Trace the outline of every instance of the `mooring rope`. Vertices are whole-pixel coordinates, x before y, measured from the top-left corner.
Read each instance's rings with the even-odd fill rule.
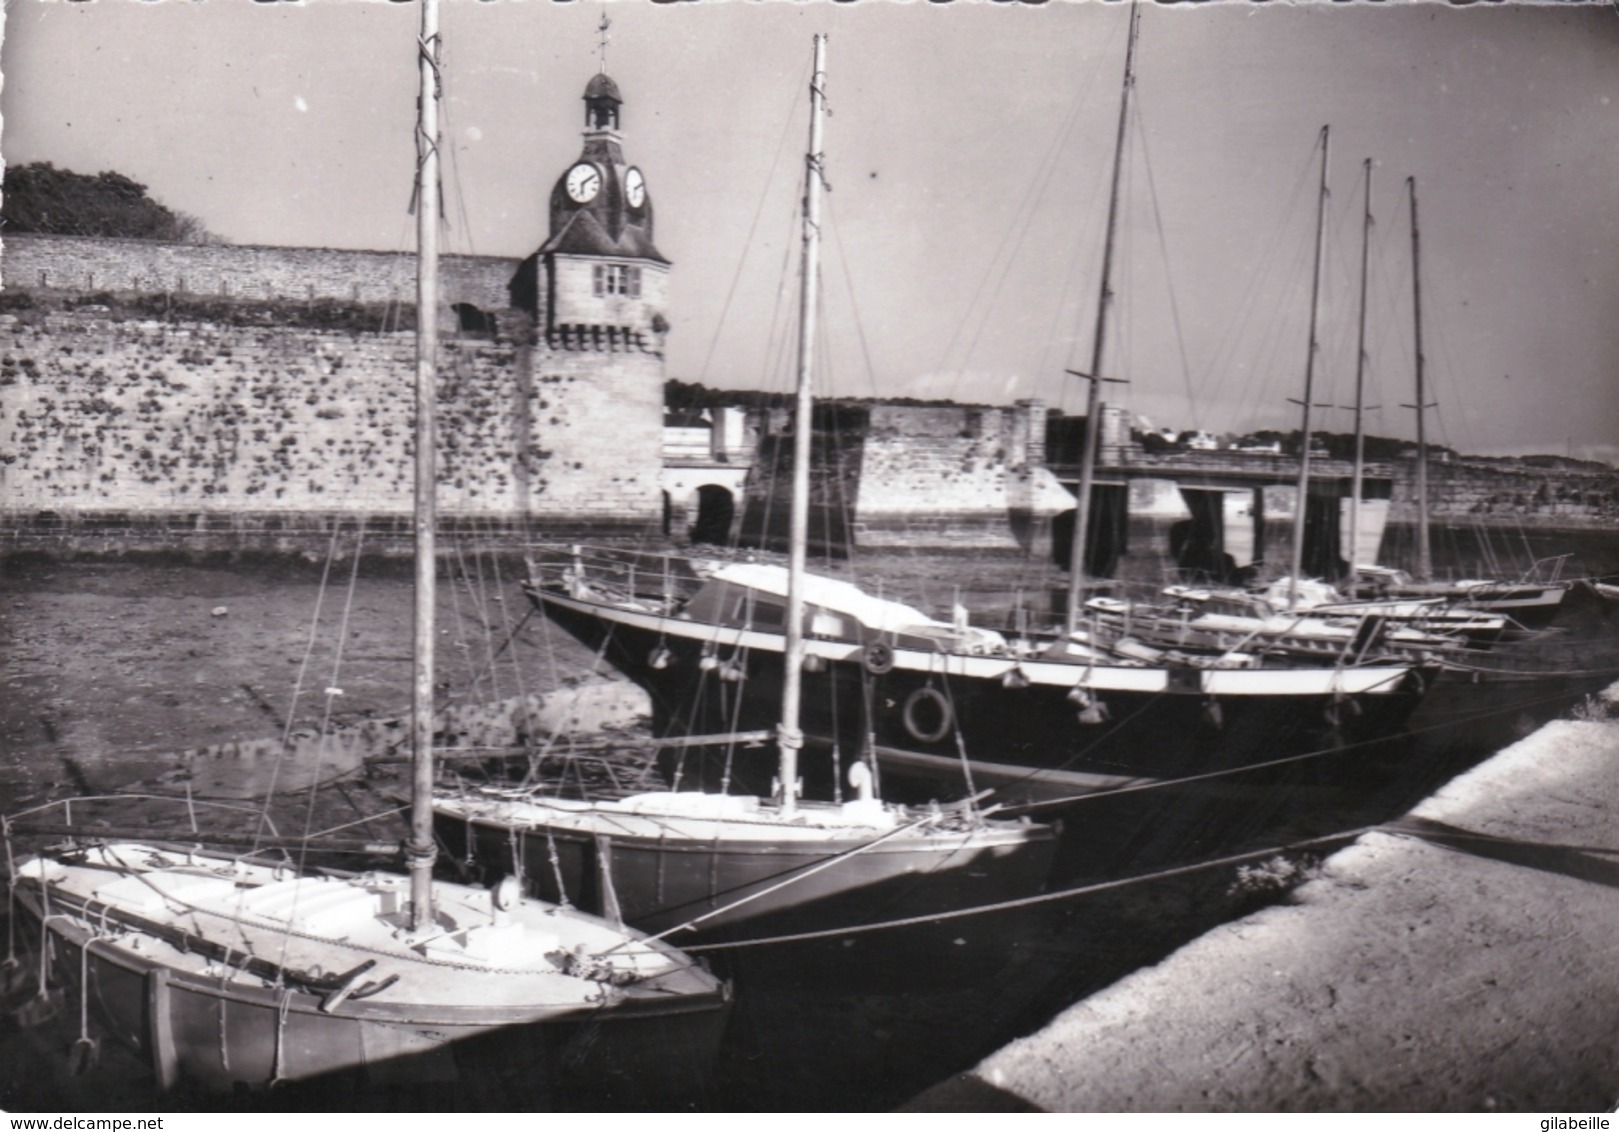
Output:
[[[1374,825],[1314,838],[1108,881],[1010,900],[868,924],[735,941],[684,945],[682,950],[693,953],[836,938],[935,923],[991,913],[1016,910],[1172,878],[1214,868],[1227,867],[1337,841],[1350,840],[1382,827]]]

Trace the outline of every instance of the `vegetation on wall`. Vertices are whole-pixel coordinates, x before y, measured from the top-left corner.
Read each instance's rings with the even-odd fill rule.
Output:
[[[7,168],[4,180],[4,199],[0,209],[0,222],[6,231],[63,235],[133,238],[182,243],[222,243],[195,218],[172,210],[149,197],[146,187],[119,173],[109,171],[88,175],[54,167],[50,162],[38,162]]]
[[[55,311],[85,311],[112,321],[190,322],[239,327],[277,327],[358,333],[415,331],[415,304],[379,302],[355,302],[326,298],[306,300],[241,298],[180,293],[100,292],[56,294],[8,285],[0,295],[0,312],[39,317]]]

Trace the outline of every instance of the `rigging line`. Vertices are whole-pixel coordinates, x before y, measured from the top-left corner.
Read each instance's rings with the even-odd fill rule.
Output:
[[[330,681],[325,691],[325,702],[315,748],[315,765],[306,801],[301,843],[297,858],[297,870],[302,875],[305,871],[321,772],[331,736],[330,724],[334,701],[341,691],[338,683],[357,584],[358,571],[362,556],[364,522],[362,517],[356,527],[353,560],[333,653]],[[282,937],[280,965],[284,966],[291,939],[290,935]],[[301,887],[295,890],[292,906],[289,910],[289,925],[302,893]],[[245,893],[245,889],[238,893],[238,913]]]
[[[484,669],[473,667],[474,646],[468,635],[468,622],[473,623],[487,630],[487,623],[482,614],[470,582],[460,540],[456,538],[453,542],[456,569],[467,590],[467,599],[472,612],[464,612],[461,607],[460,590],[453,575],[449,585],[442,588],[448,591],[457,635],[456,649],[461,659],[468,667],[470,675],[466,686],[461,693],[447,693],[442,704],[438,703],[438,696],[435,692],[435,715],[459,701],[470,702],[479,695],[479,683],[488,675]],[[489,698],[495,699],[491,678]]]
[[[484,574],[483,561],[484,555],[476,544],[472,548],[472,559],[477,581],[477,598],[481,612],[480,620],[483,631],[482,636],[488,671],[491,700],[496,703],[502,699],[493,643],[492,622],[492,605],[504,606],[503,595],[491,595]]]
[[[468,255],[476,254],[472,229],[466,202],[466,195],[459,170],[458,147],[453,142],[443,147],[448,153],[451,184],[454,188],[455,209],[463,237],[460,242],[465,248]],[[441,138],[453,138],[455,133],[451,118],[451,106],[453,99],[441,96],[439,104]],[[440,187],[439,199],[441,203],[440,230],[447,236],[453,231],[442,207],[451,195],[443,191],[443,163],[439,171]]]
[[[743,245],[744,251],[754,246],[754,240],[769,194],[769,187],[775,180],[793,123],[797,118],[799,106],[808,83],[809,72],[806,68],[801,74],[800,82],[793,84],[795,93],[779,135],[778,145],[762,188]],[[738,256],[736,266],[698,374],[699,382],[707,379],[715,351],[739,285],[746,259],[746,254]]]
[[[1255,360],[1244,381],[1245,394],[1257,383],[1260,390],[1250,399],[1246,394],[1242,400],[1260,403],[1262,414],[1279,423],[1281,432],[1298,432],[1299,428],[1285,402],[1298,392],[1299,375],[1303,368],[1296,356],[1295,325],[1284,325],[1283,317],[1272,317],[1264,326],[1254,352]],[[1286,305],[1288,295],[1308,295],[1313,244],[1298,241],[1289,269],[1279,279],[1277,289],[1280,293],[1274,313],[1278,316],[1298,308]],[[1302,321],[1308,323],[1307,310]]]
[[[337,639],[333,655],[330,682],[326,689],[325,702],[318,735],[315,770],[312,781],[318,781],[331,736],[330,722],[336,697],[342,694],[338,681],[347,640],[362,553],[364,522],[362,516],[355,533],[354,556],[340,620]],[[313,822],[316,789],[313,783],[308,793],[303,836],[307,839]],[[302,872],[307,854],[307,843],[299,856],[298,868]]]
[[[1121,171],[1118,228],[1115,238],[1117,249],[1114,268],[1117,279],[1111,286],[1113,293],[1108,299],[1114,360],[1110,367],[1117,374],[1133,373],[1136,359],[1137,303],[1139,273],[1136,236],[1133,224],[1127,223],[1133,216],[1129,204],[1136,199],[1137,177],[1135,162],[1128,160],[1128,146],[1134,130],[1136,108],[1132,99],[1131,118],[1126,127],[1126,159]],[[1087,351],[1079,357],[1070,356],[1075,369],[1086,370],[1092,351]],[[1121,387],[1117,392],[1121,399],[1128,401],[1134,390]],[[1107,402],[1099,399],[1099,408]]]
[[[1019,261],[1020,252],[1036,222],[1036,210],[1030,202],[1045,199],[1047,189],[1056,172],[1060,150],[1066,146],[1067,135],[1073,132],[1079,116],[1077,101],[1071,117],[1045,163],[1031,180],[1023,200],[1014,214],[1008,231],[1016,234],[1004,251],[998,250],[971,301],[968,317],[960,321],[939,366],[940,372],[950,372],[949,354],[963,330],[971,328],[971,334],[963,350],[956,378],[950,388],[954,395],[989,327],[1001,294]],[[1063,308],[1062,296],[1073,292],[1072,283],[1086,257],[1076,254],[1068,257],[1065,279],[1052,313],[1053,322],[1068,328],[1074,321]],[[1044,337],[1038,372],[1048,370],[1054,343],[1067,339],[1067,332],[1055,329]],[[1099,166],[1084,207],[1075,212],[1092,213],[1095,199],[1106,179]],[[1071,237],[1076,246],[1085,247],[1089,234],[1082,225],[1074,225]],[[993,285],[986,300],[981,301],[985,285],[993,276]]]
[[[728,723],[730,734],[739,733],[745,696],[742,686],[746,679],[747,666],[751,651],[747,646],[734,649],[728,663],[739,664],[743,679],[738,682]],[[737,743],[732,739],[726,743],[721,793],[728,793],[732,778],[733,767],[737,754]],[[791,784],[782,783],[783,791],[792,789]],[[723,697],[725,684],[720,680],[719,685]]]
[[[848,575],[859,578],[858,548],[849,533],[853,528],[855,502],[849,498],[846,488],[842,421],[850,410],[841,404],[828,403],[822,416],[826,426],[823,432],[828,438],[823,446],[826,471],[822,516],[823,555],[831,562],[841,550]],[[875,396],[876,392],[875,374],[857,300],[829,193],[826,223],[832,231],[869,383]],[[834,355],[831,346],[831,320],[826,317],[826,291],[818,287],[818,294],[822,295],[821,305],[819,357],[823,359],[823,389],[830,396]],[[835,523],[840,523],[843,537],[834,539]],[[861,408],[869,422],[870,406]]]
[[[562,687],[562,675],[557,656],[557,648],[550,617],[542,615],[539,622],[543,648],[542,652],[549,670],[550,684],[553,688]],[[530,614],[534,613],[536,609],[534,601],[530,598]],[[538,584],[538,579],[534,578],[530,572],[530,584]]]
[[[475,566],[469,566],[463,538],[452,539],[456,568],[448,586],[453,593],[458,590],[457,580],[464,589],[471,611],[460,626],[464,634],[475,634],[486,644],[489,637],[488,613],[481,587],[474,578]],[[492,661],[486,655],[481,662],[474,659],[478,642],[468,635],[464,636],[463,659],[473,674],[464,693],[446,693],[445,708],[454,702],[473,703],[478,701],[493,702],[500,698],[494,677]],[[487,681],[487,689],[479,692],[479,681]],[[472,553],[475,560],[478,551],[474,548]]]
[[[1352,411],[1352,406],[1341,403],[1351,399],[1341,391],[1352,376],[1354,366],[1346,366],[1346,359],[1352,363],[1358,350],[1356,318],[1350,316],[1349,308],[1341,302],[1338,317],[1326,319],[1321,371],[1325,378],[1322,399],[1328,402],[1327,419],[1342,423],[1335,413]],[[1358,290],[1358,268],[1361,238],[1364,225],[1363,202],[1347,198],[1338,210],[1335,223],[1329,225],[1329,238],[1338,255],[1328,257],[1328,263],[1336,268],[1334,279],[1341,294]]]
[[[454,619],[457,624],[473,623],[488,630],[489,626],[480,620],[475,613],[469,613],[456,609]],[[470,697],[464,693],[457,693],[447,697],[447,704],[438,705],[435,709],[436,713],[443,711],[445,707],[458,702],[470,702]],[[488,675],[489,666],[472,669],[468,681],[474,687]],[[508,638],[494,653],[497,661],[510,642]],[[532,606],[522,621],[526,621],[534,612]],[[464,651],[470,651],[469,644]]]
[[[357,826],[368,825],[374,821],[389,817],[407,814],[410,808],[407,804],[374,813],[311,833],[308,839],[317,841]],[[329,781],[333,783],[340,783],[343,778],[355,772],[346,772],[342,775]]]
[[[834,538],[836,531],[835,520],[846,518],[840,445],[841,427],[845,407],[829,396],[834,379],[830,320],[826,317],[824,297],[818,322],[820,342],[817,347],[817,356],[822,360],[819,369],[823,376],[822,383],[828,395],[820,401],[822,427],[821,462],[823,470],[823,495],[820,516],[822,556],[832,559],[840,549],[849,555],[853,549],[848,538]],[[818,293],[825,296],[825,289],[818,288]],[[814,464],[812,431],[812,470]]]
[[[1071,236],[1070,253],[1065,258],[1065,270],[1057,294],[1062,297],[1052,308],[1047,332],[1042,338],[1043,343],[1034,372],[1044,374],[1056,369],[1078,344],[1076,328],[1082,324],[1085,312],[1095,306],[1088,295],[1079,296],[1078,278],[1087,265],[1096,261],[1088,238],[1096,233],[1086,231],[1082,225],[1075,225]],[[1082,209],[1076,209],[1076,214],[1094,212],[1093,204],[1106,182],[1105,170],[1098,166],[1096,178],[1091,185],[1091,195]],[[1063,381],[1057,399],[1059,408],[1066,409],[1071,383]],[[1063,350],[1063,358],[1056,355],[1059,350]]]
[[[341,524],[334,524],[317,594],[314,612],[310,625],[306,647],[297,672],[282,732],[280,747],[274,763],[264,805],[255,828],[252,851],[258,851],[257,839],[263,836],[266,824],[270,823],[269,809],[274,797],[282,762],[289,750],[299,698],[318,635],[319,625],[332,564],[335,558]]]
[[[878,394],[876,376],[868,340],[860,314],[861,306],[857,299],[849,265],[849,260],[842,242],[833,194],[827,194],[825,198],[827,206],[827,226],[831,232],[833,242],[836,246],[845,286],[866,372],[867,383],[874,397]]]
[[[985,288],[1004,255],[1008,262],[1001,270],[1002,282],[1033,221],[1033,203],[1043,198],[1059,159],[1076,129],[1083,108],[1089,104],[1089,96],[1101,72],[1100,61],[1105,52],[1098,52],[1098,66],[1093,66],[1086,81],[1070,103],[1067,116],[1052,136],[1033,177],[1028,179],[1021,199],[1009,215],[1007,225],[967,304],[967,316],[954,320],[955,327],[939,356],[936,369],[941,372],[948,372],[956,345],[962,333],[975,320],[972,311],[983,311],[976,319],[979,325],[972,338],[975,344],[990,316],[988,309],[994,303],[980,305]],[[973,344],[963,352],[961,367],[965,369],[973,353]]]
[[[512,647],[518,633],[533,614],[532,605],[524,614],[515,627],[511,626],[508,605],[503,600],[500,604],[501,628],[507,632],[493,659],[497,659],[509,649],[513,676],[519,698],[519,712],[524,724],[525,732],[532,735],[537,721],[536,708],[529,698],[528,685],[516,648]],[[500,572],[498,555],[492,552],[491,557],[492,568],[498,593],[504,593],[506,588]]]
[[[1358,749],[1371,748],[1390,740],[1373,739],[1335,747],[1321,748],[1257,763],[1168,779],[1154,779],[1057,799],[1039,800],[1006,807],[1008,813],[1021,813],[1061,806],[1068,806],[1118,795],[1174,787],[1293,764],[1324,757],[1345,755]],[[1442,729],[1449,724],[1437,724],[1429,728],[1407,731],[1402,738]],[[1038,781],[1040,773],[1037,769],[1018,781]]]
[[[1215,375],[1219,367],[1228,365],[1226,355],[1235,354],[1237,345],[1261,302],[1261,283],[1269,278],[1284,247],[1291,247],[1302,242],[1283,238],[1292,226],[1307,190],[1313,190],[1318,140],[1306,154],[1293,181],[1293,191],[1282,210],[1280,223],[1274,228],[1257,265],[1248,275],[1235,317],[1226,321],[1224,333],[1209,354],[1204,370],[1198,376],[1200,384],[1208,383]],[[1295,247],[1294,254],[1302,258],[1306,254]],[[1244,397],[1245,402],[1252,403],[1250,398]]]
[[[765,888],[655,934],[650,934],[638,942],[647,943],[660,941],[677,932],[693,929],[705,921],[723,913],[728,912],[872,850],[876,847],[903,834],[922,828],[935,820],[934,815],[925,815],[885,832],[874,839],[820,860]],[[601,954],[606,955],[627,945],[621,942]]]
[[[787,388],[787,358],[796,327],[796,312],[783,314],[783,303],[794,290],[791,286],[793,239],[784,241],[766,349],[765,371],[768,376],[766,385],[779,391]],[[770,543],[771,520],[776,510],[783,472],[782,457],[790,452],[781,435],[771,433],[761,448],[770,452],[761,477],[765,495],[760,541],[768,547]],[[802,208],[802,200],[795,200],[791,210],[790,231],[799,229],[798,219]]]

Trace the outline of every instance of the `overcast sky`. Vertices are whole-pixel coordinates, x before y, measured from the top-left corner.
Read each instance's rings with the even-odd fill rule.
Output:
[[[1063,370],[1088,366],[1128,13],[1118,4],[694,3],[445,3],[448,249],[523,257],[545,239],[547,194],[580,147],[583,89],[598,65],[596,24],[612,19],[606,66],[622,90],[625,157],[646,173],[661,251],[673,261],[669,375],[719,386],[783,388],[787,382],[811,33],[830,32],[823,389],[852,396],[936,396],[1001,404],[1031,396],[1075,411],[1084,392]],[[1370,431],[1410,436],[1413,336],[1407,175],[1418,180],[1425,340],[1436,438],[1470,452],[1559,452],[1619,460],[1619,20],[1611,5],[1343,6],[1218,4],[1144,11],[1127,157],[1114,317],[1104,370],[1131,382],[1106,394],[1159,424],[1225,430],[1294,426],[1304,380],[1320,127],[1332,126],[1328,250],[1316,400],[1347,406],[1353,393],[1364,158],[1374,159],[1368,394]],[[290,4],[8,0],[3,61],[4,157],[91,173],[117,169],[233,243],[409,248],[416,5],[343,0]],[[1326,411],[1318,423],[1347,431],[1347,412]]]

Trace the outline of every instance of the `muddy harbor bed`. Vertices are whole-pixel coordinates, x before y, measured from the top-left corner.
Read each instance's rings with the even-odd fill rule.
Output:
[[[304,659],[320,578],[318,569],[285,566],[230,569],[83,561],[8,574],[0,589],[4,698],[0,711],[0,809],[172,776],[178,749],[277,736],[284,729],[293,680]],[[877,1109],[895,1107],[1046,1025],[1064,1009],[1156,965],[1200,936],[1278,901],[1335,846],[1330,839],[1299,852],[1184,874],[1046,906],[1014,926],[1007,969],[967,985],[912,978],[892,989],[891,972],[836,953],[754,953],[732,960],[739,989],[722,1062],[702,1106],[718,1110]],[[1466,766],[1459,763],[1404,771],[1384,764],[1355,782],[1312,781],[1308,774],[1251,791],[1236,779],[1184,795],[1078,812],[1065,827],[1062,881],[1075,885],[1164,869],[1207,858],[1354,832],[1401,816]],[[155,1095],[145,1064],[107,1041],[92,1072],[72,1077],[67,1054],[79,1032],[76,1012],[57,1014],[23,994],[9,999],[0,1038],[0,1105],[13,1110],[327,1107],[502,1108],[545,1101],[474,1073],[400,1095],[276,1093],[228,1100]],[[298,726],[311,726],[329,706],[336,721],[350,724],[399,714],[408,680],[406,579],[391,571],[361,572],[351,602],[345,600],[346,572],[338,569],[324,601],[323,626],[344,625],[349,645],[336,671],[330,648],[310,653]],[[523,617],[513,588],[486,566],[479,583],[445,599],[444,678],[486,698],[512,694],[520,672],[529,692],[595,681],[590,654],[537,620],[527,623],[507,651],[516,661],[488,675],[485,623],[509,633]],[[398,781],[385,773],[320,791],[313,823],[319,829],[392,809]],[[1287,1082],[1277,1078],[1275,1095],[1250,1095],[1237,1107],[1290,1108]],[[289,799],[276,811],[283,831],[303,828],[303,799]],[[367,834],[398,836],[395,817],[368,825]],[[1151,1025],[1174,1032],[1178,1016],[1165,1008]],[[981,1094],[958,1104],[993,1104],[997,1097]],[[940,577],[964,574],[958,559]],[[310,693],[339,686],[340,698]],[[905,596],[949,601],[949,593]]]

